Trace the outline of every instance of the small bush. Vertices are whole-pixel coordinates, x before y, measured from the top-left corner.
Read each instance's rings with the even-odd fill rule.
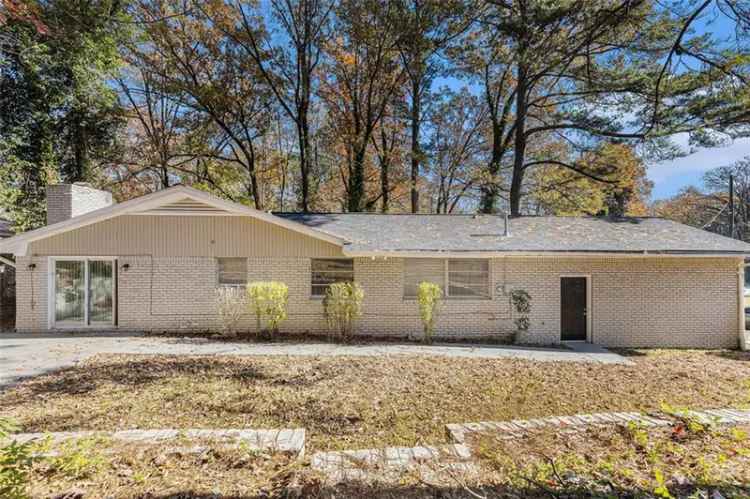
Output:
[[[422,282],[418,285],[417,294],[417,299],[419,304],[420,316],[424,329],[424,341],[428,343],[432,342],[435,324],[441,304],[443,293],[439,285],[429,282]]]
[[[286,284],[280,282],[271,281],[267,282],[253,282],[248,284],[247,291],[250,307],[257,319],[257,330],[259,334],[263,332],[265,322],[265,330],[270,336],[278,332],[279,325],[287,318],[288,288]]]
[[[61,473],[70,478],[77,479],[88,478],[97,472],[102,470],[106,463],[104,457],[96,450],[102,443],[101,439],[93,438],[83,438],[85,439],[70,440],[63,442],[60,446],[58,450],[49,460],[52,470]]]
[[[329,285],[323,303],[324,308],[329,328],[333,331],[337,332],[340,338],[344,340],[349,340],[353,334],[356,321],[362,314],[362,305],[364,297],[364,293],[360,285],[354,282],[339,282]]]
[[[27,499],[27,493],[28,477],[34,462],[40,458],[36,457],[31,443],[20,443],[13,440],[0,446],[0,497],[10,499]],[[5,441],[10,438],[10,434],[18,429],[8,418],[0,418],[0,441]]]
[[[247,309],[247,293],[242,288],[232,287],[220,287],[215,290],[215,302],[218,316],[221,324],[222,334],[229,335],[236,333],[237,327],[243,315]]]

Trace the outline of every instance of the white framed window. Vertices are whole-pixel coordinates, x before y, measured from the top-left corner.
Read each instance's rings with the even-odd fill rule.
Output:
[[[217,278],[219,286],[236,287],[243,287],[247,285],[247,258],[217,258]]]
[[[328,258],[326,259],[311,259],[311,296],[316,297],[321,297],[325,296],[328,286],[336,282],[354,282],[354,270],[353,259],[335,258]]]
[[[418,285],[422,282],[430,282],[439,285],[448,299],[490,299],[489,259],[439,259],[417,258],[417,259],[404,259],[404,299],[416,299]]]

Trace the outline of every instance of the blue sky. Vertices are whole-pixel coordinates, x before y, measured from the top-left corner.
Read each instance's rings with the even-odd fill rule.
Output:
[[[652,199],[662,199],[678,193],[680,189],[690,185],[702,186],[701,177],[707,170],[722,166],[729,165],[746,156],[750,156],[750,138],[736,140],[729,146],[706,149],[700,149],[690,155],[673,160],[649,165],[648,172],[648,177],[654,184]],[[674,142],[687,147],[687,136],[681,135],[675,137]]]
[[[649,165],[648,172],[648,177],[654,184],[652,199],[661,199],[675,195],[683,188],[690,185],[702,186],[702,173],[717,167],[730,165],[746,156],[750,156],[750,138],[736,140],[727,146],[707,149],[699,149],[689,155],[673,160]],[[714,7],[708,11],[696,25],[695,33],[711,32],[716,39],[725,42],[730,42],[734,36],[734,23],[719,13]],[[673,137],[674,142],[687,149],[687,138],[685,134]]]

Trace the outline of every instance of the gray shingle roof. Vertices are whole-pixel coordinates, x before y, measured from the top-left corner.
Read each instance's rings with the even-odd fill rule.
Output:
[[[660,218],[622,218],[530,216],[510,219],[510,237],[504,237],[505,225],[504,217],[491,215],[467,215],[381,214],[359,213],[328,214],[276,213],[280,216],[347,240],[346,252],[404,251],[409,252],[443,251],[460,252],[601,252],[636,253],[644,252],[685,254],[694,253],[750,253],[750,244]]]

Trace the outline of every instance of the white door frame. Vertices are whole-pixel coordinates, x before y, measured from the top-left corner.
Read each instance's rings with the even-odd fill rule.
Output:
[[[110,327],[114,326],[116,322],[117,296],[117,266],[116,257],[104,256],[100,257],[84,256],[64,256],[60,257],[48,257],[48,329],[71,329]],[[56,275],[56,263],[59,261],[80,261],[84,263],[84,319],[82,324],[62,324],[60,328],[57,327],[56,316]],[[107,323],[100,323],[90,324],[89,313],[89,261],[111,261],[113,273],[112,279],[113,293],[113,300],[112,321]]]
[[[592,314],[593,316],[592,303],[592,278],[590,274],[576,273],[572,273],[568,274],[560,274],[558,277],[558,296],[559,300],[558,304],[559,322],[559,332],[561,342],[562,340],[562,306],[561,302],[562,298],[562,279],[565,278],[572,277],[585,278],[586,282],[586,338],[585,342],[592,343],[593,339]]]

